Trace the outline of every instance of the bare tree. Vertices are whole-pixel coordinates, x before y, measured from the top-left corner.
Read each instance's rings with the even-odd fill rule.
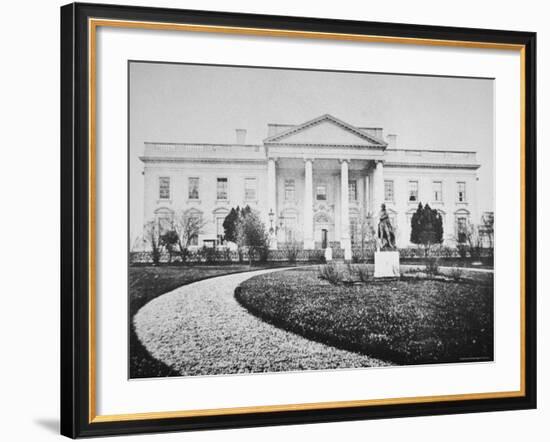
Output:
[[[482,224],[480,228],[481,230],[480,232],[487,242],[488,250],[492,258],[494,251],[494,213],[490,212],[485,214],[482,218]]]
[[[151,257],[154,265],[159,265],[162,252],[162,244],[160,230],[157,223],[153,219],[145,224],[144,229],[144,239],[149,245],[151,249]]]
[[[467,249],[468,252],[471,258],[476,260],[480,259],[483,246],[483,239],[482,235],[480,231],[480,226],[467,222],[463,229],[459,232],[457,232],[457,237],[455,238],[460,255],[465,255],[465,253],[460,253],[460,249]]]
[[[188,249],[194,239],[198,238],[198,236],[203,230],[206,224],[203,220],[201,216],[188,211],[183,211],[176,219],[174,223],[174,229],[177,235],[177,243],[178,249],[182,262],[186,261],[189,252]]]
[[[372,224],[372,219],[366,216],[360,218],[356,226],[358,238],[360,246],[360,252],[361,254],[360,259],[363,260],[367,259],[368,255],[376,249],[376,238],[375,231]]]

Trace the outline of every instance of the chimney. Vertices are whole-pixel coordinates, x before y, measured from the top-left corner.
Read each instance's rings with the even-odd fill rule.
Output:
[[[247,133],[246,129],[236,129],[236,144],[240,144],[241,145],[246,144],[246,133]]]
[[[388,148],[393,148],[394,150],[397,146],[397,135],[395,134],[388,134],[386,138],[386,140],[388,144]]]

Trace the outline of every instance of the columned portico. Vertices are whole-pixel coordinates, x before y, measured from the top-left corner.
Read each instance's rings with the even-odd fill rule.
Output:
[[[340,185],[341,189],[341,195],[340,199],[341,203],[341,225],[340,229],[341,235],[340,241],[341,247],[344,251],[345,257],[347,259],[351,259],[351,243],[349,229],[350,225],[349,214],[349,164],[347,158],[340,161],[341,173],[341,181]]]
[[[303,233],[304,243],[303,245],[304,249],[313,249],[315,248],[313,232],[313,182],[312,164],[314,162],[310,159],[305,159],[305,173],[304,196],[304,229]]]

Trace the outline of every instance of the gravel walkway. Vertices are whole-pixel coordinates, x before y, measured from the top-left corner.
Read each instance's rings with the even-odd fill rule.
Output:
[[[389,365],[383,361],[311,341],[268,324],[253,316],[237,303],[234,297],[234,290],[241,283],[251,277],[285,269],[270,269],[223,276],[193,283],[179,288],[153,300],[140,309],[134,317],[135,330],[140,340],[152,355],[183,375],[210,375],[221,374],[363,367]]]

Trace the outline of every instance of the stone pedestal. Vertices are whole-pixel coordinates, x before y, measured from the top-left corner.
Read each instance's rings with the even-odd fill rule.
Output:
[[[394,277],[399,277],[400,275],[399,253],[396,251],[379,251],[375,253],[375,258],[374,256],[375,265],[374,278]]]
[[[327,247],[324,254],[325,260],[326,262],[330,262],[333,260],[333,256],[332,249],[331,247]]]
[[[277,238],[273,233],[270,237],[269,242],[269,249],[272,250],[276,250],[278,249],[278,245]]]
[[[344,259],[347,263],[348,262],[352,260],[352,252],[351,247],[348,247],[344,248]]]

